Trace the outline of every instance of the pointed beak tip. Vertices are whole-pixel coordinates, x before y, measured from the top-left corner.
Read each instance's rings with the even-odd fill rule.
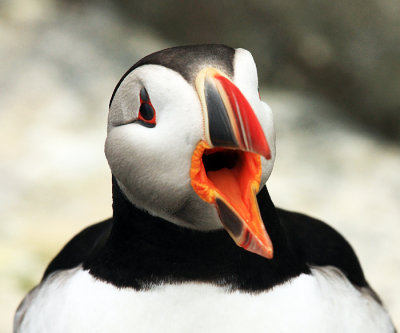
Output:
[[[265,246],[255,249],[245,248],[245,249],[269,260],[273,259],[274,255],[272,246],[270,247],[271,246],[266,247]]]
[[[273,250],[274,249],[270,248],[266,250],[266,258],[269,259],[273,259],[274,253],[273,254]]]
[[[255,253],[270,260],[273,259],[274,255],[274,252],[272,242],[271,243],[269,239],[269,244],[258,244],[262,246],[256,248],[254,252]]]

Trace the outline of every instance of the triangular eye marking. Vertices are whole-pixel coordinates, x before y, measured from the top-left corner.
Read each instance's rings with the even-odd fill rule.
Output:
[[[146,102],[144,103],[149,103],[150,101],[149,96],[146,89],[143,87],[142,89],[141,87],[140,94],[140,99],[141,103]]]
[[[137,119],[137,122],[147,127],[154,127],[156,124],[156,113],[154,108],[150,100],[149,94],[148,94],[147,90],[143,87],[140,91],[139,98],[140,96],[140,106]]]

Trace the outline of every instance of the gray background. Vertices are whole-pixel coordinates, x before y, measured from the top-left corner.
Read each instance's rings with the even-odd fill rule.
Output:
[[[106,2],[76,1],[55,2],[48,0],[3,0],[0,4],[0,311],[0,332],[10,332],[13,313],[24,294],[38,282],[48,262],[72,236],[87,225],[108,217],[111,213],[111,176],[103,153],[108,102],[115,84],[126,70],[144,55],[163,48],[188,43],[220,42],[235,47],[243,47],[253,52],[259,71],[262,98],[273,108],[277,129],[277,162],[268,184],[274,203],[284,208],[300,211],[327,221],[349,240],[359,256],[369,282],[382,297],[396,324],[400,327],[400,253],[399,249],[400,185],[400,123],[399,119],[400,91],[400,3],[394,0],[334,1],[193,1],[114,1],[112,5]]]

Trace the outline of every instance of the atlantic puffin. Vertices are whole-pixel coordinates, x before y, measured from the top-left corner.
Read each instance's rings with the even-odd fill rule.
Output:
[[[26,296],[17,310],[14,321],[14,332],[29,333],[108,332],[395,332],[394,327],[379,298],[366,281],[358,259],[348,242],[330,226],[314,218],[274,207],[265,184],[271,173],[275,158],[275,136],[271,109],[259,97],[256,65],[249,51],[221,45],[194,45],[170,48],[146,56],[130,68],[117,84],[110,101],[105,153],[112,173],[113,217],[88,227],[74,237],[49,264],[39,285]]]

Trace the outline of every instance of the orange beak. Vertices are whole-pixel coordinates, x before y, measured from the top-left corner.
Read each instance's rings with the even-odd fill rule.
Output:
[[[192,187],[200,198],[216,207],[222,223],[237,245],[269,259],[273,259],[273,246],[266,230],[260,214],[256,196],[260,186],[261,172],[261,155],[268,159],[270,158],[270,149],[262,128],[250,104],[233,82],[222,73],[212,68],[206,68],[200,72],[196,79],[196,88],[200,98],[205,121],[205,137],[197,146],[192,156],[192,163],[190,173]]]

